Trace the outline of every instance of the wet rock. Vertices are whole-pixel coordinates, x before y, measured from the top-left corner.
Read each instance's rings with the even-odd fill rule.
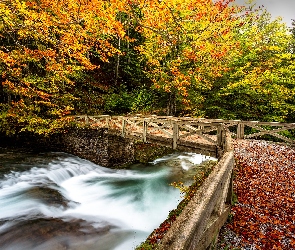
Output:
[[[53,189],[46,187],[34,187],[26,191],[25,195],[30,197],[31,198],[40,200],[47,205],[54,206],[62,206],[65,208],[67,208],[70,201],[65,198],[62,194],[60,194],[58,190]]]
[[[86,241],[96,236],[102,235],[108,232],[110,229],[115,228],[111,225],[106,225],[96,228],[90,223],[80,219],[69,219],[65,221],[61,219],[46,218],[20,222],[9,228],[9,230],[0,233],[0,249],[71,249],[70,246],[78,240],[81,241]],[[46,243],[47,246],[36,248],[36,247]]]
[[[156,144],[146,143],[136,143],[135,145],[135,149],[134,154],[135,162],[146,163],[150,162],[162,156],[170,154],[176,150],[163,146],[160,146]]]

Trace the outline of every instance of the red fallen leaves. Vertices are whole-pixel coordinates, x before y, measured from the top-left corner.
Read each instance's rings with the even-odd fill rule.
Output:
[[[281,145],[273,144],[263,141],[252,141],[240,140],[235,143],[235,156],[237,160],[236,173],[236,178],[234,182],[234,188],[239,202],[231,209],[234,216],[233,222],[227,226],[242,238],[242,245],[250,244],[255,246],[255,249],[295,249],[295,154],[295,150],[289,147]]]
[[[157,241],[163,238],[163,237],[170,228],[172,223],[176,220],[176,216],[174,219],[170,218],[168,222],[168,220],[166,220],[161,224],[159,228],[155,229],[153,232],[153,236],[149,237],[149,240],[151,244],[155,244],[159,242]]]

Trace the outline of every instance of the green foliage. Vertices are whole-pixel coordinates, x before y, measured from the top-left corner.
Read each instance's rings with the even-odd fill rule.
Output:
[[[117,93],[115,92],[110,94],[105,97],[104,112],[106,112],[108,114],[119,114],[126,113],[131,111],[131,94],[127,92],[127,91],[123,86]]]
[[[159,94],[155,90],[145,87],[135,90],[129,92],[123,84],[119,90],[115,91],[115,90],[110,94],[106,94],[103,98],[103,104],[102,109],[104,113],[109,114],[116,114],[137,113],[150,113],[161,105],[161,103],[157,102]]]
[[[289,51],[289,46],[290,36],[285,25],[278,20],[272,21],[268,13],[264,12],[257,19],[251,18],[243,27],[237,31],[237,36],[240,40],[242,50],[240,55],[235,56],[234,60],[229,65],[230,70],[225,74],[214,82],[213,89],[208,95],[204,106],[207,116],[216,118],[235,119],[269,121],[277,121],[282,122],[291,118],[294,113],[295,107],[294,98],[295,90],[294,86],[295,79],[294,56]]]
[[[152,250],[156,248],[151,244],[148,242],[144,242],[142,243],[135,249],[140,250]]]
[[[135,112],[144,112],[151,111],[155,105],[155,98],[156,94],[154,90],[148,89],[144,87],[138,90],[133,93],[133,98],[131,110]]]

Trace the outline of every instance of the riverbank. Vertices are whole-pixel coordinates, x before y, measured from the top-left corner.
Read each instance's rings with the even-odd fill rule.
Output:
[[[102,166],[110,168],[126,168],[135,163],[148,163],[160,157],[176,152],[171,147],[161,146],[154,143],[145,143],[137,139],[123,138],[118,135],[110,133],[105,129],[100,129],[79,128],[70,130],[66,133],[57,133],[46,137],[41,135],[26,132],[8,136],[0,133],[0,148],[7,148],[16,152],[23,151],[27,152],[29,151],[37,153],[44,152],[64,152],[72,154],[91,161]]]
[[[234,151],[237,162],[235,169],[234,190],[237,196],[237,203],[232,207],[229,221],[221,230],[217,249],[295,249],[295,217],[294,213],[295,205],[295,152],[294,148],[265,141],[245,140],[239,140],[234,143]]]

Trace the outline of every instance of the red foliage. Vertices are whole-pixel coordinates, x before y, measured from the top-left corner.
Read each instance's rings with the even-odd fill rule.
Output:
[[[295,249],[295,154],[295,150],[289,147],[262,141],[248,141],[242,140],[235,143],[235,156],[237,160],[236,173],[234,184],[235,191],[238,197],[238,203],[231,209],[234,216],[233,222],[227,226],[242,238],[242,244],[254,244],[256,249]]]

